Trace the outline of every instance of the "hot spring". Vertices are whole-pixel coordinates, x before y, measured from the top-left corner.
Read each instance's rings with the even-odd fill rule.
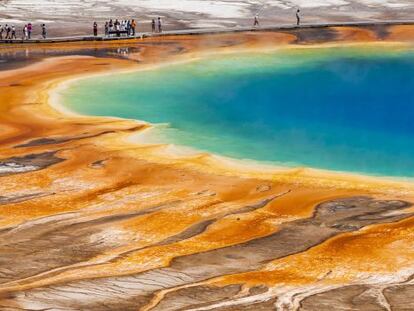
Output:
[[[300,166],[384,176],[414,177],[414,50],[364,46],[358,47],[291,49],[267,53],[231,54],[210,56],[183,64],[166,65],[156,69],[125,74],[118,74],[79,80],[61,93],[64,105],[77,112],[88,115],[111,116],[148,121],[154,124],[169,124],[155,129],[159,141],[192,147],[200,150],[240,159],[247,159],[291,167]]]

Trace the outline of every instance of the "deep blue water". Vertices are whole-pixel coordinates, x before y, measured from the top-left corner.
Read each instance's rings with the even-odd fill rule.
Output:
[[[161,131],[165,140],[232,157],[301,166],[388,176],[414,176],[414,52],[349,48],[283,52],[268,54],[261,54],[222,56],[179,65],[173,65],[160,69],[91,79],[80,81],[64,92],[64,102],[70,108],[83,114],[114,116],[144,120],[154,123],[168,123],[169,127]]]

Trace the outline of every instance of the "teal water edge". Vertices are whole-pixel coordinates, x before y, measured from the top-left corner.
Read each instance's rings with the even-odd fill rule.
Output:
[[[292,166],[302,166],[340,171],[357,172],[371,175],[414,177],[414,50],[403,48],[361,47],[294,49],[270,53],[227,55],[210,57],[183,64],[166,66],[159,69],[80,80],[62,92],[64,105],[77,112],[90,115],[111,116],[149,121],[154,124],[168,123],[157,132],[161,141],[189,146],[201,150],[240,159],[248,159]]]

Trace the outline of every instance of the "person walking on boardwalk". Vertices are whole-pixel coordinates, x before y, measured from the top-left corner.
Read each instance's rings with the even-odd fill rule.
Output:
[[[255,15],[254,20],[254,25],[252,26],[257,27],[261,26],[260,25],[259,23],[259,19],[258,15]]]
[[[126,27],[127,35],[130,36],[132,32],[132,25],[131,20],[127,20],[126,23]]]
[[[28,35],[28,39],[31,39],[31,35],[32,33],[33,27],[31,23],[30,22],[27,26]]]
[[[96,20],[93,24],[93,33],[95,37],[98,35],[98,26]]]
[[[155,33],[156,31],[156,24],[155,19],[152,19],[151,25],[152,27],[152,33]]]
[[[0,40],[3,40],[4,28],[1,24],[0,27]]]
[[[301,25],[300,24],[300,9],[297,9],[296,16],[297,22],[297,26]]]
[[[11,30],[11,39],[17,39],[16,33],[16,29],[14,25],[12,25]]]
[[[120,35],[120,23],[117,18],[114,23],[114,27],[117,37],[121,36]]]
[[[23,28],[23,40],[27,40],[28,38],[28,27],[26,24]]]
[[[110,23],[106,22],[104,27],[105,35],[106,36],[110,35],[109,34],[109,24]]]
[[[136,27],[137,25],[135,20],[133,19],[132,18],[131,25],[131,35],[134,36],[136,35]]]
[[[160,17],[158,17],[158,32],[161,33],[162,33],[162,22]]]
[[[5,39],[10,39],[10,33],[11,29],[9,25],[7,24],[6,23],[5,28],[6,34]]]
[[[47,38],[47,32],[46,25],[44,24],[42,24],[42,38],[45,39]]]

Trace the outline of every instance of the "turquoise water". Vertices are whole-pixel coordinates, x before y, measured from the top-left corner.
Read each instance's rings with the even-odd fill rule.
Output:
[[[143,120],[153,123],[169,123],[160,131],[162,140],[240,159],[249,159],[293,166],[305,166],[332,170],[356,172],[373,175],[414,177],[414,52],[410,50],[399,51],[366,47],[355,48],[295,50],[265,54],[249,54],[218,56],[179,65],[171,65],[155,70],[80,80],[64,92],[64,103],[71,109],[84,114],[119,117]]]

